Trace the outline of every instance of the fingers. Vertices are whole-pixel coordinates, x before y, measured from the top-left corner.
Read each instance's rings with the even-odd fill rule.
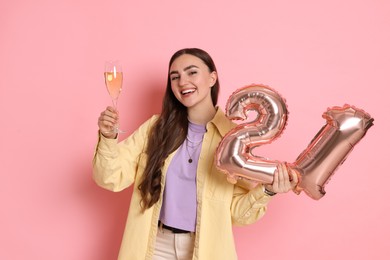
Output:
[[[290,182],[293,187],[294,187],[298,184],[299,180],[299,178],[297,172],[293,170],[289,171],[291,172],[292,178],[291,182]]]
[[[104,123],[105,124],[111,123],[114,124],[116,123],[118,119],[118,115],[116,111],[111,109],[111,107],[108,107],[105,111],[101,112],[99,119],[99,121]]]
[[[286,163],[281,163],[281,169],[280,174],[282,175],[280,179],[283,184],[285,184],[290,181],[289,180],[290,178],[288,169]]]
[[[273,191],[277,193],[284,193],[289,191],[297,185],[298,181],[298,177],[296,172],[289,169],[287,165],[288,164],[284,162],[279,164],[278,163],[277,169],[274,174],[274,178],[272,186]]]
[[[287,168],[285,163],[280,163],[282,164],[279,164],[277,168],[278,168],[277,174],[278,178],[277,188],[278,192],[284,192],[288,191],[289,181],[289,176]]]
[[[112,107],[107,107],[100,115],[98,119],[98,123],[99,129],[102,134],[107,137],[111,137],[112,134],[113,136],[114,131],[114,127],[117,123],[119,118],[118,119],[118,114],[116,110]],[[107,135],[107,133],[111,133],[111,135]]]

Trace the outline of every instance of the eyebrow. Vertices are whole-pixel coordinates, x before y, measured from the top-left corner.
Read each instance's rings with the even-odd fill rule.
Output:
[[[186,71],[192,68],[200,68],[195,65],[190,65],[186,67],[185,66],[184,71]],[[178,74],[178,71],[172,71],[168,74],[170,75],[174,74]]]

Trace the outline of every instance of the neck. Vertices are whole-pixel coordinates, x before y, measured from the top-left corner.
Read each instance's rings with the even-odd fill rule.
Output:
[[[188,111],[188,119],[193,123],[201,125],[205,125],[214,118],[214,117],[216,113],[216,109],[211,103],[211,105],[199,107],[188,108],[187,113]]]

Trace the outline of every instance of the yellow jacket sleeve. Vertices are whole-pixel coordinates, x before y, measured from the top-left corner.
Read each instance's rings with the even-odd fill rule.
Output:
[[[271,200],[271,197],[264,193],[264,188],[262,184],[256,185],[256,187],[249,191],[236,185],[235,185],[233,193],[233,197],[231,205],[231,211],[232,221],[234,225],[248,225],[253,223],[260,219],[264,215],[266,211],[268,202]]]
[[[145,151],[148,133],[153,123],[156,119],[156,115],[140,126],[135,132],[119,144],[117,139],[108,139],[100,134],[93,159],[93,178],[98,185],[106,189],[117,192],[126,188],[133,184],[138,171],[140,158]]]

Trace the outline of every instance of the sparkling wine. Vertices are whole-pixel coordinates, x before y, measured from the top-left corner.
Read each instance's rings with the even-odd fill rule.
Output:
[[[105,83],[108,91],[112,99],[118,99],[120,93],[122,88],[123,73],[121,72],[113,71],[115,72],[106,72],[104,73],[105,79]]]

